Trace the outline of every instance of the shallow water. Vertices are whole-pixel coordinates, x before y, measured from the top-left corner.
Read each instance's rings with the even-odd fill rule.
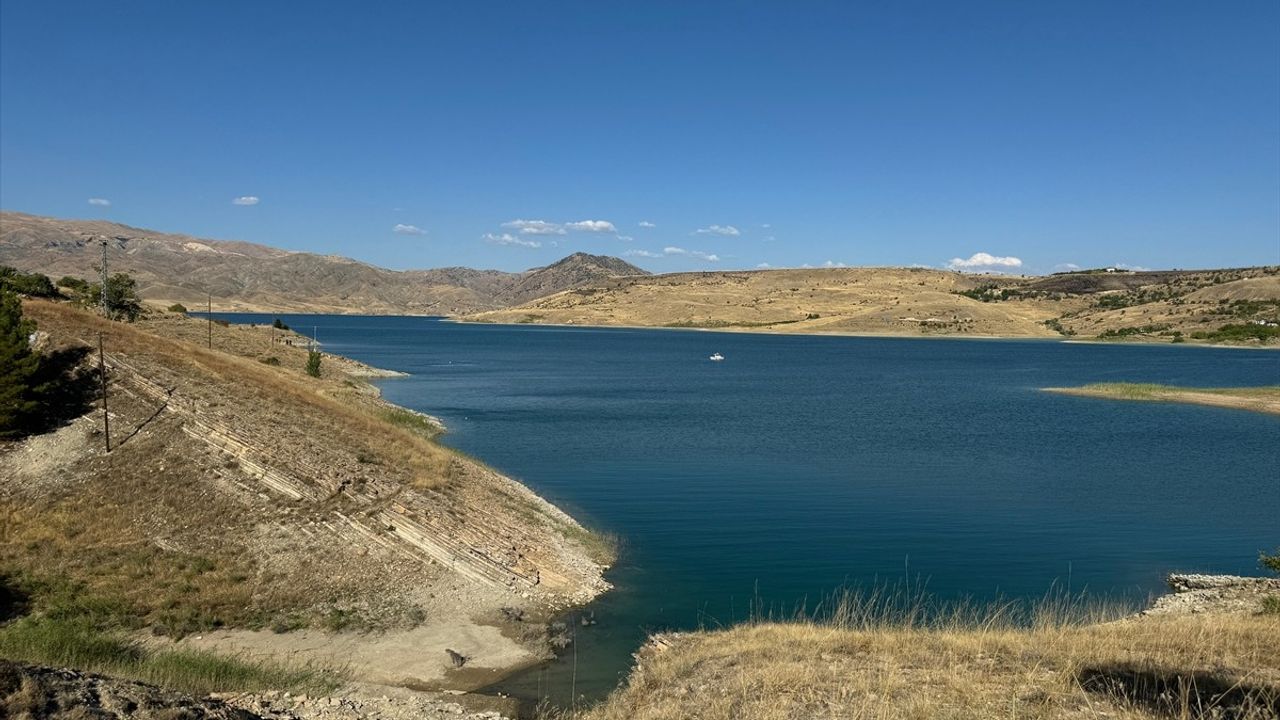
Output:
[[[316,328],[325,349],[412,376],[379,382],[387,400],[438,416],[450,427],[444,440],[520,480],[587,523],[624,539],[622,560],[609,576],[618,588],[591,607],[599,624],[576,629],[576,653],[556,663],[505,682],[499,689],[528,697],[598,696],[615,686],[647,631],[712,626],[744,618],[755,603],[779,613],[814,604],[841,586],[920,578],[941,598],[1038,598],[1054,586],[1136,601],[1162,590],[1161,576],[1172,570],[1254,573],[1258,550],[1280,544],[1280,417],[1198,406],[1121,402],[1047,394],[1038,388],[1104,381],[1135,381],[1197,386],[1280,384],[1280,353],[1181,346],[1100,345],[1039,341],[814,337],[684,331],[461,325],[428,318],[280,316],[296,328]],[[269,322],[273,316],[220,315],[238,322]],[[726,355],[724,363],[707,361],[712,351]]]

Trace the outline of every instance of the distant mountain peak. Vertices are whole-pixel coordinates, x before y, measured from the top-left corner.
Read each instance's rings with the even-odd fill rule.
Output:
[[[650,273],[615,256],[598,255],[582,252],[575,252],[545,267],[536,269],[530,272],[586,266],[598,268],[604,270],[606,274],[614,276],[649,275]]]

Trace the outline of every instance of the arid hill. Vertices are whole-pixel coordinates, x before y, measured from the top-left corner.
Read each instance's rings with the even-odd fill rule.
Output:
[[[130,273],[139,281],[139,292],[150,301],[166,304],[177,302],[196,307],[212,294],[216,310],[410,314],[452,314],[497,308],[526,301],[585,283],[622,275],[644,275],[645,271],[616,258],[577,253],[549,266],[516,273],[455,267],[429,270],[393,271],[342,257],[289,251],[245,242],[211,240],[135,228],[105,221],[66,220],[9,212],[0,214],[0,264],[47,274],[55,280],[64,275],[94,278],[101,251],[99,239],[107,239],[112,269]]]
[[[686,273],[606,279],[574,288],[523,305],[468,315],[464,319],[483,322],[683,327],[797,333],[843,333],[1025,337],[1067,336],[1162,340],[1263,342],[1280,319],[1280,266],[1194,271],[1072,273],[1049,276],[979,275],[919,268],[848,268]],[[1246,326],[1239,336],[1217,336],[1225,325]]]
[[[606,551],[593,534],[519,484],[432,441],[439,429],[429,419],[385,403],[363,378],[376,370],[325,354],[318,379],[302,372],[308,358],[300,338],[265,327],[213,325],[212,349],[205,347],[210,325],[175,313],[158,313],[135,324],[111,323],[64,302],[28,301],[25,315],[39,323],[39,342],[50,362],[64,365],[91,402],[70,402],[62,425],[18,441],[0,441],[0,597],[10,577],[30,594],[29,611],[37,616],[73,618],[180,640],[180,647],[349,667],[360,681],[468,688],[547,653],[546,627],[532,619],[591,598],[608,588],[601,576]],[[96,405],[97,333],[105,339],[112,447],[107,452],[101,411],[80,414]],[[467,658],[459,672],[448,649]]]

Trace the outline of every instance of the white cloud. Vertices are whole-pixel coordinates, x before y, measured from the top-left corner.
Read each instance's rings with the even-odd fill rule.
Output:
[[[709,227],[696,229],[695,234],[711,234],[725,236],[739,236],[741,233],[737,228],[731,225],[722,226],[720,225],[710,225]]]
[[[416,226],[409,224],[397,224],[392,228],[392,232],[399,234],[412,235],[423,235],[427,234],[426,231]]]
[[[557,223],[552,223],[541,220],[529,220],[518,219],[501,224],[503,228],[517,229],[521,234],[544,235],[563,235],[567,233],[564,227]]]
[[[766,262],[762,262],[755,267],[758,269],[771,269],[773,266]]]
[[[946,264],[948,268],[954,270],[983,270],[1020,268],[1023,264],[1020,258],[1009,256],[996,256],[983,252],[978,252],[966,259],[954,258]]]
[[[618,231],[612,222],[600,220],[583,220],[568,223],[564,226],[570,230],[585,232],[600,233],[616,233]]]
[[[1136,265],[1132,265],[1125,263],[1118,263],[1113,266],[1118,269],[1137,272],[1141,272],[1150,271],[1150,268]]]
[[[760,225],[760,227],[764,229],[769,229],[772,227],[770,223],[765,223]]]
[[[232,204],[242,206],[253,206],[260,203],[260,199],[256,196],[240,196],[232,200]]]
[[[95,206],[107,207],[111,205],[111,203],[108,199],[102,198],[88,198],[88,204]]]
[[[630,242],[634,240],[633,236],[625,235],[617,235],[617,239],[624,242]]]
[[[488,243],[504,246],[515,246],[531,248],[537,248],[541,247],[541,242],[533,240],[526,240],[505,232],[500,235],[491,233],[487,233],[481,237]]]
[[[824,268],[844,268],[848,266],[845,263],[841,262],[835,262],[831,260],[826,260],[823,265]]]
[[[663,250],[663,254],[670,256],[682,256],[691,257],[711,262],[717,262],[721,259],[717,255],[695,250],[690,250],[678,247],[667,246]]]
[[[625,252],[624,256],[632,257],[655,258],[663,257],[664,256],[660,253],[653,252],[646,250],[635,249],[637,250],[630,250]]]
[[[654,223],[649,221],[640,221],[638,224],[639,227],[644,228],[653,228],[657,226]]]
[[[1053,272],[1070,272],[1080,270],[1082,267],[1074,263],[1060,263],[1053,267]]]

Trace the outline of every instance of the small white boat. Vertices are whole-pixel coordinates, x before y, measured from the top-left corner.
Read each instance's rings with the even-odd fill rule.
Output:
[[[723,355],[717,352],[709,356],[709,360],[719,362],[725,359]]]

